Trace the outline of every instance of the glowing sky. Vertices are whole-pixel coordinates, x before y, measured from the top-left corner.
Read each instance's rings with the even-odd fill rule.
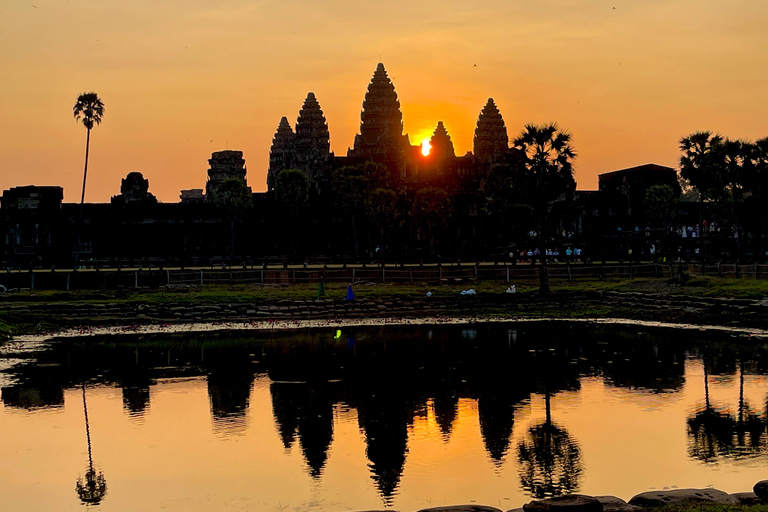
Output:
[[[401,101],[405,131],[416,145],[429,136],[439,120],[443,120],[459,155],[471,149],[474,126],[487,97],[494,97],[512,138],[528,123],[555,121],[571,132],[577,152],[576,177],[580,189],[595,189],[599,173],[651,162],[675,167],[678,158],[677,139],[697,130],[713,130],[736,139],[768,136],[768,29],[768,3],[763,0],[527,0],[409,0],[367,1],[339,0],[0,0],[0,188],[31,184],[64,186],[66,202],[79,200],[86,130],[73,120],[71,109],[79,92],[96,91],[106,105],[105,121],[93,131],[86,201],[103,202],[119,192],[120,179],[133,170],[142,172],[160,201],[177,203],[180,188],[204,188],[210,152],[228,148],[244,150],[250,187],[265,191],[269,146],[282,115],[294,123],[307,92],[314,91],[329,123],[332,151],[343,156],[358,131],[361,103],[377,62],[384,62]]]

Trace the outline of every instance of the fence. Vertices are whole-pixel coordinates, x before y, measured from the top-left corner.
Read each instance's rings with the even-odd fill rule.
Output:
[[[368,282],[402,284],[420,282],[439,284],[456,284],[474,281],[512,282],[538,279],[540,265],[502,265],[482,264],[478,265],[345,267],[236,269],[142,270],[18,271],[0,272],[0,283],[7,288],[53,290],[136,288],[157,288],[168,285],[282,285],[316,283],[322,278],[326,283]],[[612,279],[630,279],[638,277],[657,277],[672,278],[682,271],[692,275],[762,280],[768,278],[768,265],[703,264],[677,263],[653,264],[560,264],[548,265],[549,278],[560,280],[581,281]]]

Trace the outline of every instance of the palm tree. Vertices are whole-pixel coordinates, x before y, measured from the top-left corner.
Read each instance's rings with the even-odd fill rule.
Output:
[[[84,92],[78,96],[76,103],[73,108],[73,114],[76,121],[82,121],[87,130],[86,148],[85,157],[84,173],[78,224],[77,244],[75,256],[75,261],[77,262],[80,250],[80,229],[82,222],[82,213],[85,195],[89,151],[90,133],[92,128],[100,123],[104,114],[104,105],[102,101],[95,92]]]
[[[703,203],[707,195],[713,200],[716,193],[723,190],[722,169],[718,162],[718,158],[723,156],[723,152],[719,150],[724,142],[723,136],[706,131],[694,133],[679,140],[679,148],[683,154],[680,158],[680,176],[698,190],[699,200],[699,228],[702,235]],[[703,259],[703,250],[703,238],[699,236],[700,252]]]
[[[522,178],[523,183],[517,184],[525,188],[521,191],[530,197],[531,204],[538,219],[540,239],[543,244],[542,255],[546,251],[547,237],[547,215],[549,204],[564,195],[568,197],[575,189],[576,185],[573,175],[573,160],[577,156],[571,144],[571,135],[559,129],[556,122],[542,125],[527,124],[523,131],[514,141],[515,148],[521,152],[523,169]],[[540,271],[540,293],[550,293],[546,257],[542,257],[542,265]]]

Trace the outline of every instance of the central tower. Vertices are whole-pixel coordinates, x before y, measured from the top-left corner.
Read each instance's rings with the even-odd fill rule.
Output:
[[[407,136],[403,135],[402,115],[398,98],[393,85],[382,63],[378,63],[377,68],[369,85],[363,104],[361,115],[360,133],[356,135],[353,149],[349,150],[348,156],[371,158],[375,157],[387,160],[394,160],[401,159],[404,151],[409,144]]]

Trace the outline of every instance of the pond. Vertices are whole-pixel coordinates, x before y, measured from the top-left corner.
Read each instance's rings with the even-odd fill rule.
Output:
[[[35,511],[94,509],[106,511],[341,511],[392,508],[405,512],[433,506],[474,502],[511,510],[533,498],[574,492],[617,495],[625,499],[649,489],[714,486],[728,492],[748,491],[768,470],[768,339],[725,332],[563,322],[519,322],[487,324],[322,328],[297,331],[231,331],[55,338],[42,343],[13,342],[4,346],[0,362],[2,393],[0,408],[0,497],[5,509]]]

